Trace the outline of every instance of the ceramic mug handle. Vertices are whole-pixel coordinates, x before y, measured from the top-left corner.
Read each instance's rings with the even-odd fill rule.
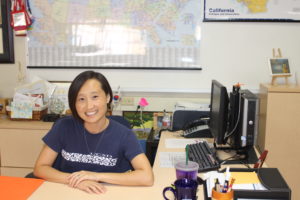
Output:
[[[176,196],[176,192],[174,188],[170,187],[165,187],[163,191],[163,196],[165,200],[169,200],[165,195],[166,192],[169,191],[173,192],[174,196]]]

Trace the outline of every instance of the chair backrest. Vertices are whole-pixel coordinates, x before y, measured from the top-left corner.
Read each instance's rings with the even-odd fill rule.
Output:
[[[129,128],[131,128],[131,125],[128,120],[126,120],[123,116],[111,115],[113,116],[108,116],[108,118],[113,120]]]
[[[108,116],[108,118],[118,122],[121,124],[122,124],[131,129],[131,125],[128,120],[127,120],[122,116],[118,116],[114,115],[112,116]],[[138,139],[142,149],[145,154],[146,152],[146,140],[144,139]]]

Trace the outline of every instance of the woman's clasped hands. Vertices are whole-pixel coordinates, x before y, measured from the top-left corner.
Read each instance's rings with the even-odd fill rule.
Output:
[[[76,172],[75,172],[71,174],[67,177],[68,183],[68,184],[70,187],[77,188],[86,192],[93,194],[99,194],[104,193],[106,192],[106,188],[100,183],[97,181],[99,181],[95,172],[83,171],[84,170]]]

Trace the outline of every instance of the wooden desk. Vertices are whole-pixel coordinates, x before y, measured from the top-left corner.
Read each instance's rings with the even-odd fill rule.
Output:
[[[183,138],[177,133],[163,132],[158,146],[158,153],[155,160],[153,168],[155,179],[153,187],[139,187],[121,186],[115,185],[105,184],[107,188],[107,192],[101,195],[89,194],[79,190],[71,188],[66,185],[55,183],[45,181],[32,195],[28,200],[41,200],[39,199],[48,200],[58,199],[87,200],[117,200],[121,199],[140,200],[163,200],[162,192],[163,188],[171,185],[176,179],[175,168],[160,168],[159,152],[184,152],[184,148],[177,148],[167,149],[165,146],[165,140],[169,138]],[[198,196],[198,200],[203,200],[203,187],[199,185]],[[237,167],[244,167],[239,165],[234,165]],[[198,174],[201,176],[203,174]]]
[[[159,159],[155,159],[153,169],[155,177],[154,185],[151,187],[143,187],[121,186],[115,185],[105,184],[107,188],[107,192],[101,195],[89,194],[79,190],[71,188],[66,185],[55,183],[45,181],[32,195],[28,200],[38,200],[42,199],[44,200],[63,199],[94,200],[116,200],[121,199],[142,200],[158,200],[163,199],[162,192],[163,188],[167,186],[174,182],[176,176],[174,168],[160,168],[160,164]],[[172,133],[165,132],[162,136],[158,148],[158,152],[171,151],[177,152],[180,151],[184,151],[184,149],[166,149],[164,146],[164,142],[166,138],[173,138]],[[200,195],[199,200],[202,200],[202,190]]]

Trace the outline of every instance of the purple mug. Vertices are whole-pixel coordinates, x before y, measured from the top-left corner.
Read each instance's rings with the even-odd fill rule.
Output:
[[[170,200],[166,197],[165,193],[168,191],[171,191],[174,195],[175,196],[175,200],[197,200],[197,191],[198,185],[197,181],[191,179],[183,178],[184,179],[179,179],[174,182],[174,187],[165,187],[163,191],[163,196],[165,200]]]

